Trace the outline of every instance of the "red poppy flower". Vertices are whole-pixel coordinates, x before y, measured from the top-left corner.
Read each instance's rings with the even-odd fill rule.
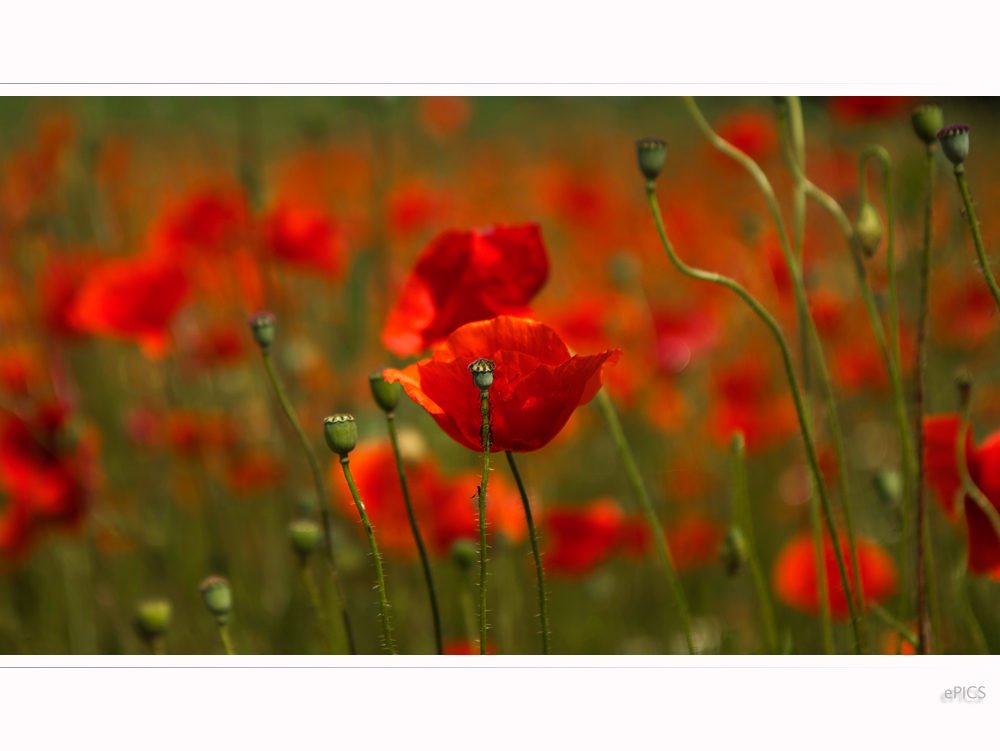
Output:
[[[717,343],[720,337],[718,324],[709,313],[701,309],[687,310],[661,308],[653,312],[653,320],[656,333],[656,353],[659,366],[669,373],[676,373],[684,369],[694,357],[711,350]]]
[[[714,563],[718,559],[719,549],[726,535],[726,529],[708,517],[693,514],[685,517],[668,527],[666,534],[673,561],[678,571],[690,570]]]
[[[479,643],[471,639],[454,639],[445,641],[441,648],[444,655],[480,655]],[[497,654],[495,647],[491,641],[487,638],[486,647],[486,654]]]
[[[69,321],[78,329],[89,333],[138,342],[146,354],[152,357],[158,357],[165,353],[168,343],[168,328],[174,316],[185,302],[190,291],[186,275],[177,264],[150,256],[139,256],[132,258],[110,261],[100,266],[87,275],[70,311]]]
[[[759,111],[748,110],[736,113],[719,122],[715,129],[719,136],[758,162],[768,157],[775,151],[777,144],[777,135],[773,117]],[[728,165],[735,165],[734,161],[712,149],[716,154],[713,158]]]
[[[291,266],[318,272],[330,277],[338,277],[343,268],[344,240],[341,231],[326,214],[296,205],[283,204],[274,209],[262,222],[262,241],[265,252]]]
[[[626,522],[625,514],[614,499],[601,499],[579,508],[569,508],[549,509],[544,516],[545,539],[545,570],[553,574],[574,577],[584,576],[612,557],[621,541]]]
[[[798,429],[797,414],[791,397],[785,394],[772,395],[770,391],[771,377],[765,364],[760,360],[747,357],[719,372],[715,379],[714,388],[716,397],[709,421],[709,429],[712,436],[720,445],[728,445],[734,432],[743,432],[747,451],[753,453],[770,448],[793,435]]]
[[[91,253],[70,255],[62,255],[50,257],[39,276],[39,294],[42,310],[42,318],[45,326],[50,333],[64,339],[71,339],[80,337],[82,333],[69,317],[79,290],[88,272],[98,265],[98,257]]]
[[[950,519],[956,520],[956,503],[962,490],[957,464],[956,446],[961,420],[960,415],[946,414],[926,418],[924,455],[928,483]],[[987,516],[971,498],[964,496],[964,513],[968,535],[968,568],[971,573],[983,575],[1000,575],[1000,543]],[[994,507],[1000,510],[1000,431],[994,432],[979,445],[975,446],[971,426],[966,438],[966,461],[972,479]]]
[[[549,263],[539,228],[536,224],[464,231],[450,230],[438,235],[421,254],[405,283],[399,300],[389,313],[382,334],[383,344],[396,355],[403,357],[419,353],[447,338],[455,329],[467,323],[489,319],[499,315],[524,315],[527,311],[527,305],[546,282],[549,271]]]
[[[803,533],[786,544],[774,562],[773,581],[777,597],[788,606],[815,615],[819,610],[819,602],[813,541],[810,533]],[[897,569],[891,557],[876,543],[858,538],[857,543],[861,583],[867,601],[881,602],[895,593],[898,580]],[[827,576],[830,611],[833,618],[843,620],[849,616],[849,608],[838,569],[833,545],[829,538],[824,537],[824,563]],[[853,571],[847,540],[841,535],[841,546],[849,581],[853,584]]]
[[[199,256],[220,254],[232,250],[239,241],[248,219],[248,209],[242,192],[236,189],[209,189],[193,193],[165,209],[154,223],[153,234],[153,246],[157,251],[175,259],[182,257],[195,258]]]
[[[384,376],[389,382],[401,382],[410,398],[422,406],[449,436],[473,451],[481,450],[480,396],[467,368],[475,359],[486,358],[495,363],[494,380],[490,393],[492,421],[491,451],[531,452],[546,445],[563,427],[576,407],[589,401],[602,386],[602,365],[616,363],[621,355],[617,349],[590,356],[570,356],[566,347],[553,330],[543,324],[525,319],[502,316],[491,320],[468,324],[457,330],[426,359],[403,370],[385,369]]]
[[[913,98],[898,96],[843,96],[831,98],[829,105],[830,112],[836,119],[848,124],[874,121],[893,118],[909,109]]]

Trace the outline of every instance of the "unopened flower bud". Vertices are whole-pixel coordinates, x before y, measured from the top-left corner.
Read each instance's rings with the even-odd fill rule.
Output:
[[[729,531],[720,548],[720,559],[727,574],[734,577],[743,567],[749,558],[749,551],[745,536],[738,526],[732,526]]]
[[[322,535],[319,525],[308,519],[298,519],[289,524],[289,536],[291,545],[294,551],[305,560],[310,554],[316,550],[320,542]]]
[[[165,635],[169,627],[172,611],[171,604],[167,600],[158,599],[145,601],[139,605],[135,618],[135,627],[139,634],[146,640],[161,638]]]
[[[937,134],[944,126],[942,109],[935,105],[930,104],[917,106],[911,113],[911,121],[915,132],[924,143],[929,145],[935,142],[938,138]]]
[[[639,168],[647,181],[647,186],[651,187],[661,172],[665,164],[667,145],[664,141],[654,138],[644,138],[636,142],[636,149]]]
[[[259,311],[253,315],[248,319],[248,323],[254,338],[254,339],[263,352],[268,352],[274,339],[275,318],[270,312],[264,311]]]
[[[403,391],[402,385],[398,382],[391,383],[386,381],[383,376],[381,371],[375,371],[369,375],[370,388],[373,398],[376,403],[385,413],[389,414],[393,412],[398,405],[401,399]]]
[[[969,152],[969,127],[964,125],[956,124],[944,128],[938,131],[937,137],[941,144],[942,149],[947,158],[957,167],[961,165],[967,157]]]
[[[959,393],[959,400],[960,408],[963,412],[968,405],[971,396],[971,392],[973,384],[973,377],[971,371],[965,368],[960,368],[955,375],[955,383]]]
[[[490,388],[493,382],[495,365],[492,361],[480,358],[474,361],[468,367],[473,379],[474,384],[481,392],[485,392]]]
[[[854,227],[854,235],[860,249],[866,258],[870,258],[874,256],[882,239],[883,233],[882,221],[878,212],[872,204],[866,200],[860,206]]]
[[[452,546],[451,552],[452,558],[456,565],[461,571],[466,572],[470,571],[476,563],[478,556],[478,550],[475,544],[467,540],[458,540]]]
[[[358,436],[357,427],[353,416],[348,414],[337,414],[324,419],[324,433],[326,441],[330,449],[342,458],[346,457],[356,446]]]
[[[881,501],[888,507],[892,508],[897,507],[900,502],[902,495],[902,477],[898,471],[894,470],[886,470],[876,474],[873,479],[876,491]]]
[[[206,607],[215,617],[218,623],[225,624],[228,620],[232,607],[232,596],[230,584],[225,578],[213,575],[205,579],[199,587]]]

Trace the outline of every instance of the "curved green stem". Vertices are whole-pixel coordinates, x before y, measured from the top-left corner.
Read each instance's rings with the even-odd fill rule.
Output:
[[[379,595],[380,611],[385,648],[392,654],[396,654],[392,639],[388,610],[389,605],[387,600],[381,559],[370,522],[363,503],[354,482],[349,466],[349,458],[345,453],[340,459],[344,475],[350,490],[364,527],[376,568],[377,584]]]
[[[219,621],[218,628],[221,640],[223,644],[224,650],[227,655],[231,656],[235,655],[235,651],[233,647],[232,641],[228,625]]]
[[[771,654],[777,654],[779,647],[774,613],[766,581],[761,568],[754,538],[745,463],[745,443],[742,434],[737,434],[733,441],[734,515],[739,525],[745,532],[749,563],[761,611],[768,648]]]
[[[874,601],[868,604],[872,612],[889,627],[898,632],[902,639],[916,648],[918,644],[917,636],[901,621],[893,616]]]
[[[415,516],[413,511],[395,424],[394,414],[389,412],[386,416],[389,433],[406,509],[411,529],[419,554],[429,594],[433,620],[436,650],[439,655],[443,654],[443,649],[440,616],[429,560]]]
[[[546,608],[546,598],[544,574],[537,537],[527,493],[514,460],[512,452],[506,451],[506,455],[520,493],[525,513],[536,570],[541,627],[542,631],[542,644],[543,654],[549,654],[549,632]]]
[[[776,320],[742,285],[723,275],[694,268],[687,265],[677,256],[667,237],[661,214],[655,196],[655,185],[647,185],[647,197],[661,242],[674,266],[683,274],[691,278],[724,286],[741,298],[766,325],[774,337],[780,349],[786,374],[792,394],[808,459],[818,491],[850,613],[857,651],[861,654],[863,642],[860,622],[851,589],[830,502],[820,469],[812,430],[792,361],[791,353],[784,335]]]
[[[491,439],[489,417],[490,417],[489,390],[481,390],[481,409],[483,456],[483,467],[478,496],[478,505],[480,544],[480,611],[479,616],[480,638],[480,654],[484,656],[487,652],[486,633],[487,629],[486,606],[486,571],[487,555],[486,532],[486,501]]]
[[[341,610],[343,625],[351,654],[357,655],[356,646],[347,608],[346,599],[336,565],[332,542],[332,536],[329,506],[329,494],[326,488],[324,476],[317,456],[304,431],[277,377],[269,350],[263,350],[262,354],[267,373],[280,405],[296,434],[305,453],[313,475],[322,521],[324,537],[324,550],[331,578],[334,583]]]
[[[984,276],[998,308],[1000,308],[1000,290],[995,279],[986,256],[984,246],[975,212],[965,178],[964,171],[964,165],[960,164],[955,166],[954,172],[960,193],[965,207],[965,211],[973,237],[978,260]]]
[[[968,402],[963,408],[959,432],[956,441],[956,463],[958,468],[964,494],[972,500],[988,518],[993,528],[994,533],[1000,540],[1000,514],[972,478],[968,467],[966,455],[966,439],[970,421],[970,406]]]
[[[626,438],[616,411],[610,398],[602,387],[594,399],[601,410],[610,429],[630,483],[653,534],[654,543],[661,562],[666,572],[668,580],[681,620],[686,643],[691,654],[696,654],[688,607],[666,539],[664,531],[647,492],[630,446]]]

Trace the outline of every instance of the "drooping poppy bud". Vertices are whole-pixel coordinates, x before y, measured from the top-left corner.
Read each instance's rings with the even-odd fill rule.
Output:
[[[289,524],[289,538],[293,550],[305,561],[311,553],[315,551],[319,544],[322,535],[319,525],[308,519],[298,519]]]
[[[957,167],[963,164],[969,153],[969,126],[956,124],[941,129],[937,132],[937,137],[947,158]]]
[[[275,318],[270,312],[264,311],[259,311],[248,319],[248,323],[254,338],[254,339],[263,352],[268,352],[272,343],[274,338]]]
[[[475,544],[467,540],[457,540],[452,546],[451,550],[452,558],[456,565],[462,572],[469,572],[478,560],[478,550]]]
[[[877,494],[884,504],[891,508],[897,507],[902,497],[902,478],[899,472],[895,470],[887,470],[878,473],[874,476],[873,480]]]
[[[487,392],[492,385],[495,366],[494,362],[483,358],[472,361],[468,367],[473,379],[475,386],[482,392]]]
[[[232,607],[232,596],[230,584],[225,578],[213,575],[206,578],[200,585],[200,590],[206,607],[220,625],[227,624]]]
[[[854,235],[863,254],[868,258],[872,258],[875,254],[882,239],[883,233],[883,225],[878,212],[869,201],[865,200],[861,205],[854,226]]]
[[[661,172],[665,164],[667,145],[664,141],[654,138],[645,138],[636,141],[636,151],[639,168],[647,181],[647,187],[651,187]]]
[[[135,619],[135,626],[140,636],[148,641],[164,637],[169,627],[172,611],[171,604],[167,600],[157,599],[143,602],[139,605]]]
[[[331,450],[342,458],[346,457],[355,447],[357,443],[358,433],[354,417],[348,414],[337,414],[324,419],[324,433],[326,441]]]
[[[724,569],[729,576],[734,576],[740,572],[750,557],[746,539],[741,529],[737,526],[732,526],[729,531],[720,549],[720,559]]]
[[[939,131],[944,127],[943,111],[937,105],[921,105],[912,110],[911,119],[914,130],[919,138],[926,144],[930,145],[937,140]]]
[[[389,414],[393,413],[400,401],[403,393],[403,388],[401,384],[397,382],[387,382],[382,375],[382,369],[369,374],[370,387],[373,398],[376,403],[385,413]]]

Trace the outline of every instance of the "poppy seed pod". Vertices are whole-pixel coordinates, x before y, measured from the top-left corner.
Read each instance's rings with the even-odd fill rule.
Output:
[[[397,382],[390,383],[385,380],[381,371],[375,371],[369,375],[370,388],[374,400],[381,409],[387,414],[391,414],[399,404],[403,393],[403,388],[401,384]]]
[[[883,233],[883,225],[878,212],[872,204],[866,200],[862,204],[858,212],[854,227],[854,235],[863,254],[869,259],[874,256],[882,239]]]
[[[356,446],[358,435],[356,423],[352,415],[346,414],[337,414],[324,419],[324,433],[326,441],[331,450],[342,458],[346,457]]]
[[[472,362],[468,367],[473,379],[475,386],[482,392],[488,391],[493,383],[495,366],[494,362],[486,359],[481,358]]]
[[[935,105],[920,105],[911,112],[911,122],[917,135],[924,143],[929,145],[937,141],[938,133],[944,126],[942,109]]]
[[[729,531],[720,548],[720,559],[727,575],[734,576],[741,571],[749,558],[749,551],[745,536],[739,527],[733,526]]]
[[[144,639],[152,639],[164,636],[168,629],[172,612],[171,604],[165,600],[149,600],[140,604],[135,618],[135,628]]]
[[[298,519],[289,524],[289,537],[292,549],[304,559],[308,557],[318,547],[321,537],[320,526],[313,521],[306,519]]]
[[[900,502],[902,495],[902,478],[898,471],[892,470],[888,470],[877,473],[874,477],[873,480],[877,494],[884,504],[889,507],[896,507]]]
[[[206,607],[215,617],[218,623],[225,624],[228,620],[232,607],[232,595],[229,582],[223,577],[213,575],[205,579],[199,587]]]
[[[267,352],[273,342],[274,337],[275,317],[270,312],[264,311],[259,311],[253,315],[248,319],[248,323],[254,338],[254,339],[263,352]]]
[[[639,168],[646,179],[648,186],[652,186],[664,167],[667,147],[666,142],[655,138],[646,138],[636,141],[636,151]]]
[[[475,564],[478,558],[477,546],[468,540],[458,540],[452,545],[451,552],[452,558],[456,565],[461,571],[466,572],[470,571]]]
[[[944,128],[938,131],[937,137],[941,144],[942,149],[947,158],[957,167],[961,165],[967,157],[969,152],[969,127],[964,125],[956,124]]]

